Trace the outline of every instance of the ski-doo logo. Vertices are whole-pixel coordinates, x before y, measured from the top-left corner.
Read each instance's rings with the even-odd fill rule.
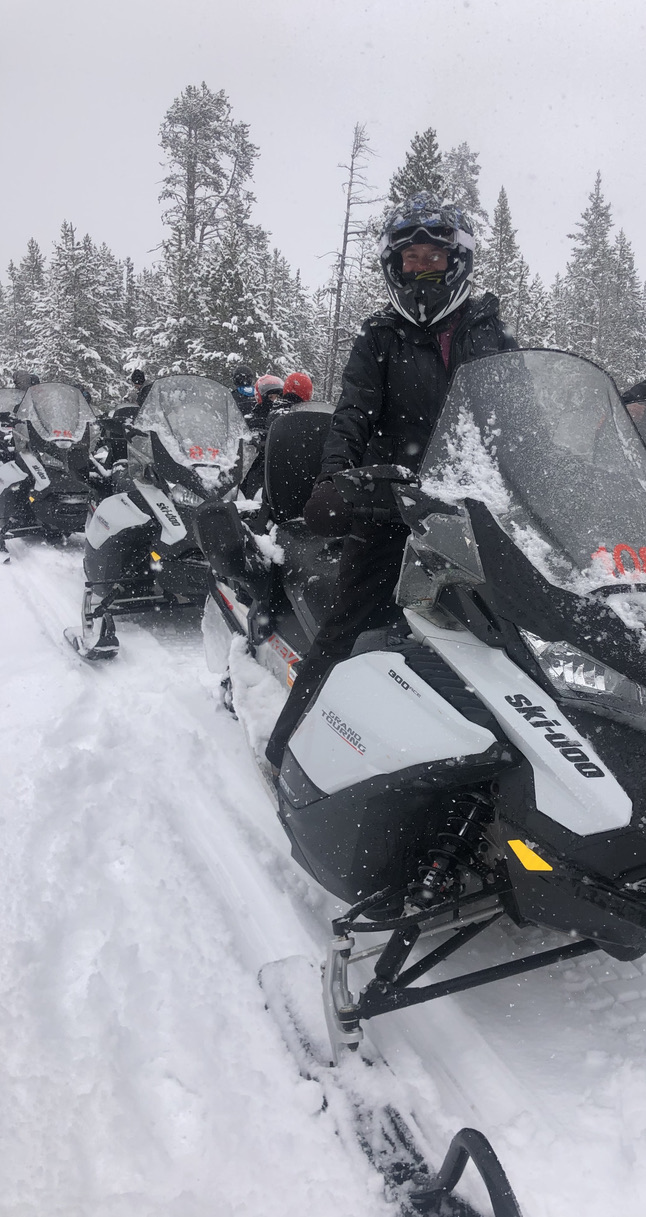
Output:
[[[100,515],[95,509],[94,515],[94,519],[108,531],[110,531],[110,524],[106,521],[102,515]]]
[[[568,739],[563,733],[553,730],[563,725],[557,720],[551,720],[546,717],[544,707],[537,705],[533,705],[530,699],[519,693],[514,695],[507,695],[505,700],[535,728],[543,729],[545,738],[563,757],[574,765],[578,772],[587,778],[606,777],[604,771],[597,765],[593,763],[582,748],[580,741]]]
[[[400,676],[394,669],[390,669],[388,673],[389,677],[393,678],[400,686],[404,690],[412,693],[419,698],[421,698],[421,694]]]
[[[156,505],[159,509],[166,517],[170,524],[175,527],[182,527],[181,522],[166,502],[162,501],[157,501]]]
[[[361,736],[341,719],[342,718],[330,710],[326,711],[322,709],[322,716],[329,726],[355,750],[364,756],[366,750],[365,745],[362,743]]]

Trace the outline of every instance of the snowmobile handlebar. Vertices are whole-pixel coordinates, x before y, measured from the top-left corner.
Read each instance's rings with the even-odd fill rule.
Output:
[[[332,479],[337,490],[348,505],[352,508],[353,514],[356,518],[372,523],[384,525],[402,521],[399,505],[393,491],[395,486],[418,485],[418,480],[411,471],[396,465],[363,466],[362,467],[341,472],[334,475]]]

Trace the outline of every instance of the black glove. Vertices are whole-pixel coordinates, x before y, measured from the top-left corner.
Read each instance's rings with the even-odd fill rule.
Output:
[[[325,480],[316,484],[312,494],[304,508],[304,520],[311,531],[317,535],[325,537],[340,537],[349,533],[352,523],[352,508],[344,500],[339,492],[331,481]]]

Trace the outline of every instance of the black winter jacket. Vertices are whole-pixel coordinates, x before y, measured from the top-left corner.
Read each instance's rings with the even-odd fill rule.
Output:
[[[498,315],[498,299],[488,292],[483,298],[469,301],[452,336],[448,371],[444,364],[436,330],[421,330],[390,307],[366,320],[355,342],[343,375],[341,394],[324,448],[320,480],[346,468],[372,464],[400,464],[416,471],[445,398],[451,377],[456,367],[465,362],[501,351],[519,349],[515,339],[507,333]]]

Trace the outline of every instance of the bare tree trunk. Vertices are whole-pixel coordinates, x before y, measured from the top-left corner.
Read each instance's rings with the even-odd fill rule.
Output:
[[[343,297],[346,285],[349,242],[352,238],[351,229],[352,210],[357,203],[366,201],[357,195],[357,185],[365,186],[365,182],[360,172],[365,166],[365,157],[369,150],[365,124],[356,124],[354,128],[350,161],[348,166],[349,176],[346,186],[346,204],[342,240],[337,262],[334,289],[334,308],[329,355],[327,361],[324,393],[326,400],[331,398],[333,393],[339,352],[340,322]]]

